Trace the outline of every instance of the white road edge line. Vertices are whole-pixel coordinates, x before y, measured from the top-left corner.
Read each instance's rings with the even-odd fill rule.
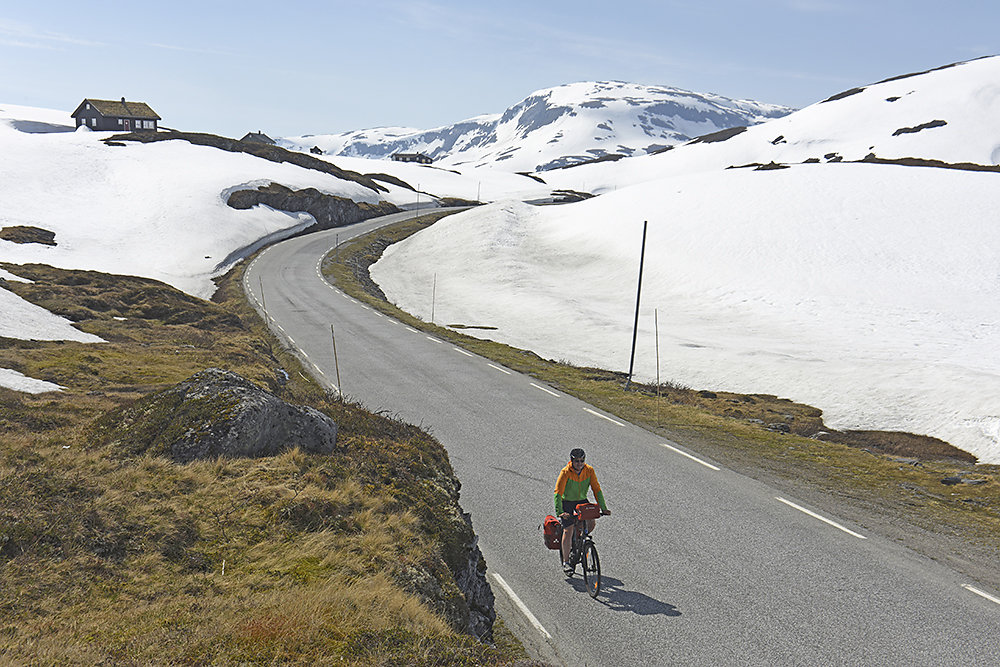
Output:
[[[851,530],[835,522],[809,510],[783,498],[776,496],[776,500],[802,512],[847,533],[860,539],[867,539],[865,536]]]
[[[455,346],[454,350],[466,356],[471,357],[476,356],[466,351],[456,347]]]
[[[537,384],[533,383],[528,383],[532,386],[550,395],[558,397],[559,394]]]
[[[486,364],[490,367],[503,373],[508,375],[512,375],[512,372],[492,364]]]
[[[996,604],[1000,605],[1000,599],[976,588],[972,586],[967,584],[963,584],[962,587]]]
[[[524,603],[519,598],[500,575],[496,573],[491,573],[495,580],[501,587],[514,603],[522,612],[533,626],[547,639],[552,639],[551,635],[530,611]]]
[[[711,464],[677,448],[665,443],[661,443],[661,446],[690,459],[704,466],[716,471],[720,471],[721,469],[715,465]]]
[[[611,422],[619,426],[625,426],[625,424],[616,420],[601,414],[595,411],[588,408],[584,408],[584,410],[591,414]]]

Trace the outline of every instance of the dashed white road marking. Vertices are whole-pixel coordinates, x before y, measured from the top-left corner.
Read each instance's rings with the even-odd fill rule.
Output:
[[[454,350],[466,356],[471,357],[476,356],[466,351],[456,347],[455,346]]]
[[[978,595],[994,603],[1000,605],[1000,600],[996,597],[967,584],[963,584],[962,587],[977,595]]]
[[[670,445],[665,443],[661,443],[661,446],[690,459],[704,466],[716,471],[720,471],[720,468],[704,461],[690,454]]]
[[[541,624],[500,575],[496,573],[492,573],[493,578],[500,586],[533,626],[547,639],[552,639],[551,635]]]
[[[537,384],[533,383],[528,383],[532,386],[550,395],[558,397],[559,394]]]
[[[614,419],[601,414],[595,411],[588,408],[584,408],[585,411],[591,414],[606,420],[615,424],[619,426],[625,426],[625,424]]]
[[[776,497],[776,500],[804,513],[823,522],[851,535],[860,539],[867,539],[866,536],[862,535],[843,526],[831,520],[794,503],[785,499],[780,497]]]
[[[493,364],[486,364],[490,367],[503,373],[508,375],[512,375],[512,372],[497,366]]]
[[[443,344],[443,341],[440,340],[430,336],[425,336],[427,339],[440,344]]]

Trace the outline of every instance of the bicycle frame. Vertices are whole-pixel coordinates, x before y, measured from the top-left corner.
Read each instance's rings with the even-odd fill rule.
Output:
[[[592,598],[596,598],[599,593],[601,584],[601,577],[600,564],[596,547],[591,537],[591,533],[587,525],[587,520],[578,519],[571,528],[574,532],[571,543],[569,563],[575,567],[578,564],[582,565],[582,573],[588,593]]]

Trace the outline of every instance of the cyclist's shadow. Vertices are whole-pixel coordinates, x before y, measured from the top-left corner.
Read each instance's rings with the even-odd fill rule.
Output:
[[[639,592],[627,590],[623,586],[623,582],[614,578],[602,576],[600,593],[596,600],[615,611],[627,611],[641,615],[661,615],[675,617],[682,614],[674,605],[660,601]],[[574,576],[570,581],[574,588],[582,592],[586,592],[586,587],[582,579]]]

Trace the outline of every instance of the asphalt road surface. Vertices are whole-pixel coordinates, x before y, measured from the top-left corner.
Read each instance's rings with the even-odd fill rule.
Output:
[[[501,615],[540,659],[571,665],[1000,665],[1000,594],[905,548],[739,474],[527,377],[379,314],[331,287],[318,271],[322,258],[341,240],[413,214],[402,214],[288,240],[266,249],[247,270],[244,287],[260,312],[264,303],[273,330],[301,356],[324,384],[338,386],[330,328],[334,325],[342,393],[373,411],[384,410],[429,431],[446,447],[462,485],[461,504],[472,515]],[[556,552],[544,548],[539,523],[553,511],[554,482],[572,447],[583,447],[596,470],[613,516],[600,519],[594,535],[603,566],[603,590],[596,602],[585,593],[580,575],[568,580],[561,572]]]

